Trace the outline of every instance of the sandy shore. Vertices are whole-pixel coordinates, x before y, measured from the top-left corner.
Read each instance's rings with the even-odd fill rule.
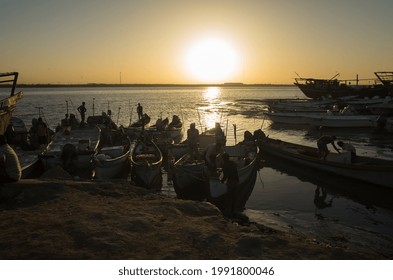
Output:
[[[249,223],[241,225],[235,221],[226,219],[215,206],[206,202],[185,201],[158,194],[154,194],[123,181],[106,182],[48,178],[36,180],[23,180],[14,184],[6,184],[0,188],[0,219],[1,223],[0,240],[0,259],[74,259],[78,260],[91,259],[95,260],[150,259],[271,259],[275,260],[294,259],[302,260],[313,259],[383,259],[383,255],[374,255],[359,248],[350,248],[341,244],[316,243],[313,239],[268,227],[262,223]]]

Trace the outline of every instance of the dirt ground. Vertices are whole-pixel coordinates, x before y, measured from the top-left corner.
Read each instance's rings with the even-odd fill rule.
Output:
[[[86,181],[69,179],[46,179],[23,180],[17,183],[3,185],[0,189],[0,260],[28,260],[32,259],[49,260],[73,259],[78,260],[149,260],[180,259],[184,260],[197,259],[209,260],[214,259],[258,259],[283,260],[291,259],[302,260],[349,259],[383,259],[383,255],[372,255],[359,249],[348,248],[340,244],[331,244],[317,243],[311,239],[270,228],[264,225],[250,222],[244,224],[225,218],[215,206],[206,202],[185,201],[159,194],[154,194],[123,181]]]

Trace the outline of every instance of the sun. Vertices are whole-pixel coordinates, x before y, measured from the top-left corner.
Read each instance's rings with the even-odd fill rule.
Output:
[[[232,45],[224,40],[215,38],[206,38],[191,45],[191,46],[186,53],[186,62],[187,70],[193,79],[199,82],[227,82],[233,78],[238,67],[238,53]]]

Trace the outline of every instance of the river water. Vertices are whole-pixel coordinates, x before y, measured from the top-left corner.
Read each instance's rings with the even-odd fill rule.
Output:
[[[51,128],[54,128],[67,112],[76,114],[76,108],[84,101],[87,107],[87,115],[96,115],[109,109],[112,111],[112,119],[120,125],[126,126],[137,119],[136,108],[137,103],[141,103],[146,113],[155,121],[158,116],[171,118],[173,114],[179,115],[187,128],[194,121],[200,131],[213,127],[215,122],[220,122],[227,135],[228,144],[233,144],[242,140],[245,130],[253,131],[262,128],[269,137],[312,146],[316,146],[316,140],[322,134],[336,135],[339,140],[351,142],[357,149],[357,154],[385,158],[393,160],[393,136],[389,134],[368,129],[321,130],[316,128],[277,126],[264,117],[263,111],[266,107],[266,99],[304,98],[303,94],[294,86],[234,87],[87,87],[25,88],[23,98],[18,105],[14,115],[22,118],[29,127],[32,118],[41,114]],[[331,242],[346,247],[354,246],[360,248],[364,248],[388,258],[393,258],[393,191],[378,188],[352,181],[316,173],[297,166],[290,166],[285,163],[268,161],[259,172],[254,190],[247,204],[246,214],[254,221],[258,221],[283,230],[294,231],[315,242]],[[234,130],[236,124],[236,135]]]

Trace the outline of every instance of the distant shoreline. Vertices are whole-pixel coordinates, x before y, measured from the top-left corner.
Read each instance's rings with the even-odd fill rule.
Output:
[[[252,84],[234,83],[212,84],[116,84],[94,83],[89,83],[87,84],[18,84],[17,88],[47,88],[70,87],[120,87],[118,88],[125,87],[266,87],[270,86],[279,87],[289,87],[294,85],[292,84]],[[7,87],[5,84],[0,87]]]

